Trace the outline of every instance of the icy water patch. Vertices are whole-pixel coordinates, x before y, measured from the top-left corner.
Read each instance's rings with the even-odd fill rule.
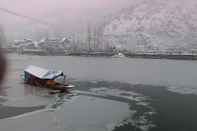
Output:
[[[115,82],[98,81],[94,81],[90,82],[82,82],[74,83],[79,86],[75,87],[82,92],[77,92],[81,95],[87,95],[93,97],[108,99],[110,100],[117,101],[124,103],[127,103],[131,112],[133,112],[133,113],[129,115],[120,122],[121,123],[116,124],[113,130],[118,130],[120,126],[121,127],[125,127],[130,126],[129,130],[133,130],[137,129],[140,131],[147,131],[155,126],[152,120],[152,118],[156,113],[154,109],[150,104],[151,99],[141,93],[135,92],[131,87],[132,85],[125,83]]]
[[[49,104],[52,100],[52,98],[41,97],[35,96],[26,96],[24,100],[24,98],[18,99],[20,98],[16,99],[12,98],[11,100],[9,97],[8,101],[7,101],[1,104],[4,106],[20,107],[32,107],[41,106],[45,106]]]
[[[197,95],[197,87],[181,87],[169,86],[168,89],[169,91],[181,94],[193,94]]]
[[[84,131],[88,130],[101,131],[164,131],[169,130],[196,131],[197,129],[196,123],[197,119],[197,105],[193,103],[197,102],[197,95],[186,93],[183,94],[176,91],[171,91],[168,87],[138,84],[132,84],[113,81],[75,81],[77,80],[71,82],[76,86],[71,92],[71,94],[59,94],[51,95],[50,102],[44,109],[38,110],[17,116],[8,120],[2,120],[0,123],[0,129],[21,131],[30,129],[48,131],[56,130],[65,131]],[[4,125],[6,123],[11,124],[13,129]],[[47,99],[46,95],[39,96]],[[178,89],[177,87],[172,89]],[[14,106],[14,103],[10,104]]]
[[[128,104],[100,98],[96,98],[88,96],[77,96],[72,96],[71,100],[62,99],[64,102],[55,107],[51,106],[47,109],[42,111],[33,113],[29,113],[10,119],[0,120],[0,129],[5,130],[3,131],[13,130],[17,131],[32,130],[55,131],[53,130],[64,131],[85,131],[89,130],[100,131],[110,131],[119,123],[125,118],[133,113],[129,108]],[[10,127],[6,126],[8,125],[13,125]],[[58,102],[59,104],[60,100],[59,98]],[[53,108],[55,110],[49,110]]]
[[[134,112],[134,113],[126,118],[116,125],[113,131],[126,131],[130,130],[141,131],[164,131],[169,130],[196,131],[197,129],[196,123],[197,119],[197,105],[193,103],[197,102],[197,95],[195,95],[195,88],[192,90],[185,88],[175,88],[171,88],[171,90],[166,86],[147,85],[139,84],[132,84],[119,82],[99,81],[92,81],[94,82],[86,81],[80,82],[75,82],[77,90],[92,92],[87,94],[86,95],[104,98],[121,102],[128,103],[130,110]]]
[[[80,96],[72,102],[63,104],[63,105],[60,110],[55,113],[56,114],[56,118],[58,118],[58,125],[69,131],[88,131],[86,130],[105,131],[112,130],[113,126],[116,125],[129,115],[134,113],[129,110],[129,106],[125,103],[99,98],[95,98],[88,96]]]

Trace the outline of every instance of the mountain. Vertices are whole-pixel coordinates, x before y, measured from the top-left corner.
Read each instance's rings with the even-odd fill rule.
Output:
[[[144,0],[133,5],[128,8],[121,11],[112,18],[105,24],[103,33],[104,35],[104,39],[105,43],[111,44],[120,47],[136,51],[167,51],[171,50],[176,51],[191,51],[197,48],[197,17],[196,10],[197,2],[190,0],[167,0],[163,1],[159,0]]]

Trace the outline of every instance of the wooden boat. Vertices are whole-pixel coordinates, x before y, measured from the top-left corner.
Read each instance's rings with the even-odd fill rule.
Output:
[[[24,70],[24,73],[23,78],[25,83],[28,84],[36,86],[43,87],[55,90],[66,91],[72,85],[68,85],[66,82],[66,76],[62,71],[50,70],[43,68],[31,65]]]

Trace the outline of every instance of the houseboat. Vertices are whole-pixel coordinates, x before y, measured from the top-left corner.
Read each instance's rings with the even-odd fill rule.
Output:
[[[23,79],[26,84],[30,84],[30,85],[42,87],[49,88],[55,90],[66,91],[72,85],[67,84],[66,79],[66,75],[61,71],[55,70],[51,70],[35,66],[31,65],[24,70]]]

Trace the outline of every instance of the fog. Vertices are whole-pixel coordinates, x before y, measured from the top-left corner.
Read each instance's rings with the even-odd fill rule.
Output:
[[[0,0],[0,8],[4,8],[22,15],[28,16],[53,25],[53,27],[48,25],[40,24],[36,22],[4,12],[0,11],[0,26],[1,24],[8,40],[21,39],[28,37],[32,38],[32,35],[47,34],[46,32],[53,32],[53,36],[55,34],[61,37],[67,34],[80,33],[84,33],[84,30],[86,30],[88,25],[94,25],[103,21],[110,16],[115,14],[124,8],[130,7],[131,5],[144,0],[137,0],[139,1],[131,0],[57,0]],[[196,2],[193,0],[175,0],[171,1],[169,0],[170,3],[176,2],[180,3],[184,6],[191,5]]]
[[[56,30],[60,30],[66,33],[80,32],[86,28],[88,24],[92,24],[104,18],[104,17],[117,12],[123,8],[125,8],[134,3],[134,0],[57,0],[59,1],[53,0],[41,0],[43,1],[37,0],[0,0],[0,7],[16,12],[20,14],[32,17],[51,24],[55,25]],[[26,19],[9,14],[4,12],[0,12],[0,16],[1,20],[0,24],[4,26],[3,27],[7,37],[10,39],[20,39],[24,37],[29,37],[32,32],[36,33],[39,29],[46,30],[53,30],[47,26],[36,23]]]

